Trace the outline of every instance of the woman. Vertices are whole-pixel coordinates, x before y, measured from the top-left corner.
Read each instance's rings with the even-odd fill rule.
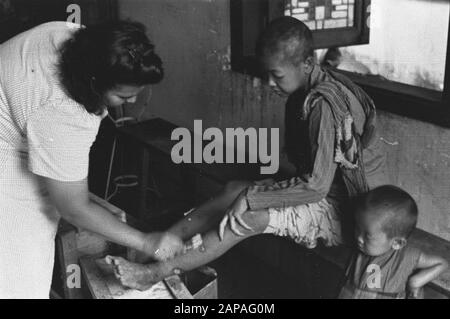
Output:
[[[89,150],[97,134],[100,122],[107,114],[107,107],[116,107],[128,102],[133,102],[145,85],[158,83],[163,77],[162,61],[154,52],[154,47],[146,36],[144,27],[138,23],[118,21],[86,28],[64,22],[52,22],[41,25],[19,35],[0,45],[0,298],[48,298],[51,284],[54,256],[54,239],[60,217],[77,226],[96,233],[113,242],[142,251],[159,259],[169,258],[182,251],[182,242],[177,237],[164,233],[144,234],[119,221],[103,208],[89,201],[87,182]]]

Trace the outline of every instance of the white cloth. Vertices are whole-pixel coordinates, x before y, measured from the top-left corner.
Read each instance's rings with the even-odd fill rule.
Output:
[[[67,96],[60,83],[57,72],[58,49],[63,42],[70,37],[76,27],[65,22],[50,22],[34,28],[15,37],[0,45],[0,298],[48,298],[51,284],[54,258],[54,240],[59,219],[59,215],[49,201],[47,192],[42,183],[42,176],[61,181],[78,181],[87,178],[89,150],[97,134],[102,117],[89,113],[80,105]]]
[[[337,208],[332,205],[325,199],[317,203],[314,203],[282,208],[269,208],[269,223],[264,233],[270,233],[279,236],[284,236],[289,237],[299,244],[311,249],[315,248],[319,239],[327,246],[334,246],[342,243],[341,226]]]

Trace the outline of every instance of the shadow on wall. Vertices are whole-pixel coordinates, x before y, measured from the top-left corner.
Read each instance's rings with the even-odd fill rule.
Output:
[[[363,75],[375,75],[382,80],[397,79],[399,78],[398,74],[402,72],[407,75],[402,77],[407,79],[408,84],[437,91],[443,91],[443,82],[438,79],[435,73],[428,69],[419,66],[411,67],[400,66],[393,63],[383,62],[370,56],[364,55],[360,55],[346,48],[331,48],[327,50],[317,50],[318,60],[323,64],[339,69]]]

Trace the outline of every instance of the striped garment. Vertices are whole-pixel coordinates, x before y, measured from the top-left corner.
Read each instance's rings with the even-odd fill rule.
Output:
[[[306,119],[314,106],[314,99],[323,97],[330,105],[334,120],[336,135],[334,159],[339,165],[350,198],[369,191],[364,169],[363,150],[373,143],[376,136],[375,131],[375,106],[373,102],[364,91],[342,75],[327,70],[332,77],[334,81],[324,81],[314,87],[309,94],[305,102],[303,109],[303,118]],[[353,123],[353,117],[351,112],[350,103],[347,94],[343,92],[344,87],[348,88],[357,98],[363,108],[366,118],[363,130],[361,134],[356,133]]]
[[[287,136],[294,144],[297,139],[299,144],[308,144],[302,149],[308,149],[310,158],[302,158],[304,162],[310,160],[311,164],[299,163],[299,159],[294,159],[293,164],[297,167],[302,166],[311,168],[307,175],[296,177],[270,185],[257,185],[250,187],[247,191],[247,201],[251,210],[279,207],[289,207],[318,202],[325,198],[333,202],[347,196],[346,184],[340,174],[336,174],[339,163],[335,161],[336,122],[329,101],[322,96],[317,96],[313,99],[308,99],[305,95],[293,93],[287,104],[294,102],[298,105],[298,123],[307,127],[305,131],[308,136]],[[363,151],[363,160],[364,174],[367,181],[368,188],[373,188],[387,183],[386,177],[384,173],[385,157],[374,128],[369,143]],[[367,101],[360,102],[353,92],[343,85],[338,86],[348,102],[348,107],[353,119],[354,133],[363,136],[368,124],[374,124],[374,117],[368,116],[367,107],[362,105]],[[330,74],[316,65],[312,72],[306,92],[316,94],[314,89],[324,83],[337,81]],[[305,118],[303,111],[307,106],[310,111]],[[306,106],[306,102],[314,104]]]

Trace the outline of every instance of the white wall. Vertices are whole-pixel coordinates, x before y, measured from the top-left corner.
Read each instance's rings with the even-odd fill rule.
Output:
[[[373,74],[379,74],[391,80],[442,91],[445,67],[446,51],[447,36],[449,25],[449,15],[450,5],[449,1],[433,0],[372,0],[371,11],[371,19],[370,44],[350,47],[343,51],[349,59],[353,54],[361,62],[368,66]]]

